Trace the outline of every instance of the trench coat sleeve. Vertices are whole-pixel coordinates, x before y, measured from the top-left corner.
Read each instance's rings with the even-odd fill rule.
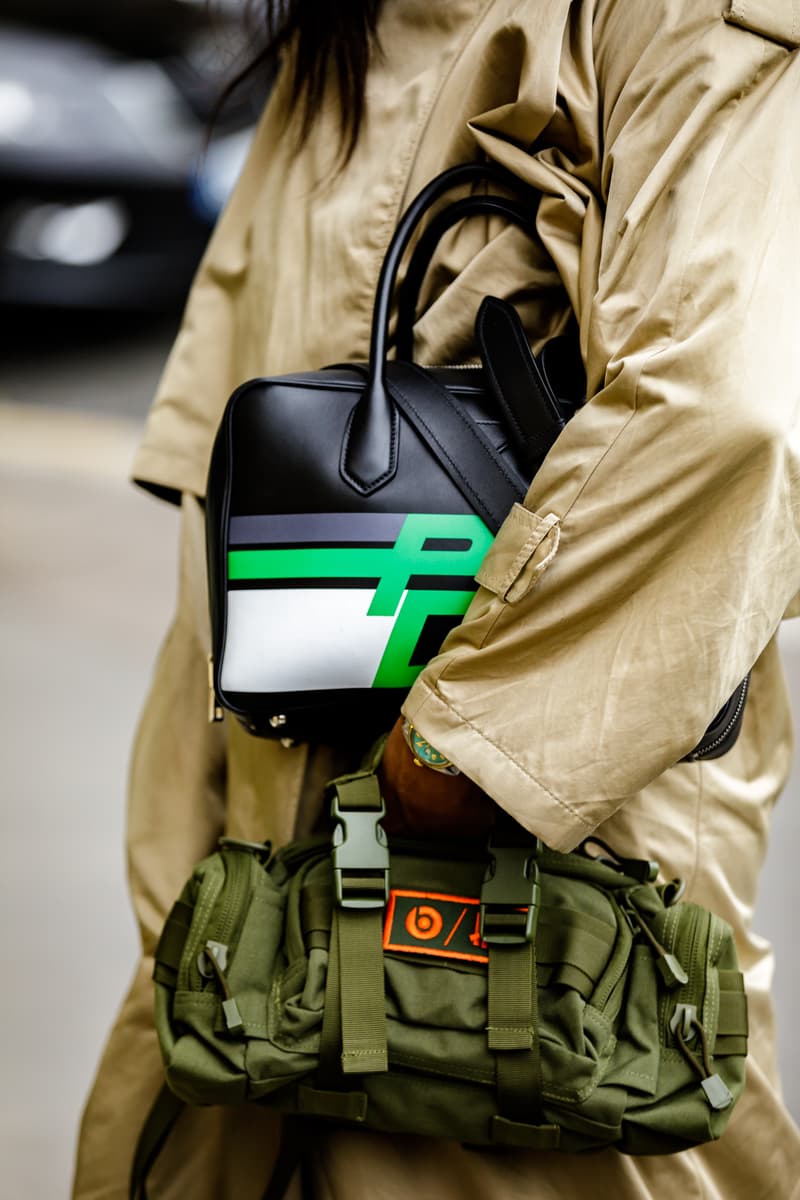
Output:
[[[153,1022],[153,955],[165,918],[196,862],[210,852],[223,828],[224,754],[221,725],[209,726],[207,718],[205,600],[196,564],[202,564],[203,515],[194,497],[185,497],[181,539],[179,598],[175,618],[160,651],[139,727],[131,763],[127,833],[129,881],[143,954],[103,1054],[83,1118],[73,1186],[75,1200],[126,1195],[128,1175],[136,1141],[154,1097],[163,1085],[164,1075]],[[171,1164],[179,1172],[170,1195],[191,1195],[194,1165]]]
[[[800,56],[773,40],[723,22],[716,2],[673,0],[632,6],[605,0],[575,37],[592,40],[573,103],[599,115],[602,149],[595,200],[604,212],[594,263],[581,260],[578,271],[592,281],[577,300],[591,398],[560,436],[524,501],[512,510],[477,576],[481,586],[461,627],[455,629],[410,692],[403,710],[429,738],[517,819],[558,849],[570,850],[636,792],[686,755],[769,641],[800,583],[796,421],[800,387],[800,153]],[[472,124],[481,147],[527,178],[542,179],[537,149],[523,146],[508,106]],[[549,213],[564,209],[564,236],[587,192],[579,163],[549,163],[560,197],[548,197]]]
[[[230,198],[217,223],[194,278],[180,328],[164,368],[153,405],[150,409],[143,438],[132,464],[132,480],[160,497],[179,504],[183,493],[204,496],[209,454],[226,399],[241,380],[238,374],[242,340],[248,328],[248,296],[252,223],[273,143],[266,132],[273,115],[268,102],[253,137],[247,158]]]

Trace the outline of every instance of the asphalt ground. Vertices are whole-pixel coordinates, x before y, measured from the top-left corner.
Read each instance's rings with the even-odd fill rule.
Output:
[[[7,353],[0,377],[0,624],[3,639],[1,704],[4,775],[1,846],[3,987],[0,1002],[0,1047],[4,1084],[0,1106],[1,1194],[15,1200],[67,1200],[77,1121],[108,1028],[131,975],[137,942],[126,895],[123,841],[126,774],[130,745],[157,648],[167,626],[174,596],[177,516],[169,507],[139,493],[126,482],[130,460],[175,325],[42,318],[5,325]],[[800,1118],[800,1037],[793,1017],[800,991],[795,924],[800,891],[795,852],[800,824],[800,772],[797,768],[776,812],[771,850],[762,885],[755,927],[776,944],[778,967],[774,988],[787,1101]],[[782,644],[796,710],[800,711],[800,621],[785,625]]]

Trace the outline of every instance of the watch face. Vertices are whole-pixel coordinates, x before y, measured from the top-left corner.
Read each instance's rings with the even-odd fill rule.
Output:
[[[410,746],[413,752],[424,764],[436,769],[448,768],[452,765],[451,761],[433,746],[412,726],[410,730]]]

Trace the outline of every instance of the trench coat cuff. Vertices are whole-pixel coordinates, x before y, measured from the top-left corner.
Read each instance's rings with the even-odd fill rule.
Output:
[[[160,498],[179,505],[182,492],[189,492],[201,499],[205,493],[205,478],[195,459],[190,457],[177,454],[173,450],[163,451],[153,447],[144,442],[139,447],[133,461],[130,473],[130,481]]]
[[[592,833],[596,825],[550,791],[495,740],[461,715],[441,694],[419,678],[402,707],[403,713],[437,749],[441,751],[518,822],[555,850],[569,852]]]

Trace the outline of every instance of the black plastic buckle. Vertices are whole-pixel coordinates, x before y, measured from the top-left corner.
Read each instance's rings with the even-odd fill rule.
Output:
[[[338,794],[334,791],[330,813],[336,822],[333,832],[333,865],[335,897],[339,907],[368,909],[383,908],[388,900],[389,890],[389,854],[386,835],[380,823],[385,813],[385,805],[381,804],[380,809],[356,810],[341,807]]]
[[[603,840],[595,836],[590,836],[580,843],[578,852],[591,861],[595,861],[612,868],[642,883],[654,883],[659,874],[660,866],[657,861],[624,857],[618,854]],[[600,856],[590,852],[592,846],[598,847],[603,852]]]
[[[480,901],[480,930],[482,939],[488,944],[516,944],[533,941],[540,896],[539,873],[537,858],[541,848],[540,839],[533,839],[521,844],[497,845],[493,834],[488,847],[491,858],[482,886]]]

